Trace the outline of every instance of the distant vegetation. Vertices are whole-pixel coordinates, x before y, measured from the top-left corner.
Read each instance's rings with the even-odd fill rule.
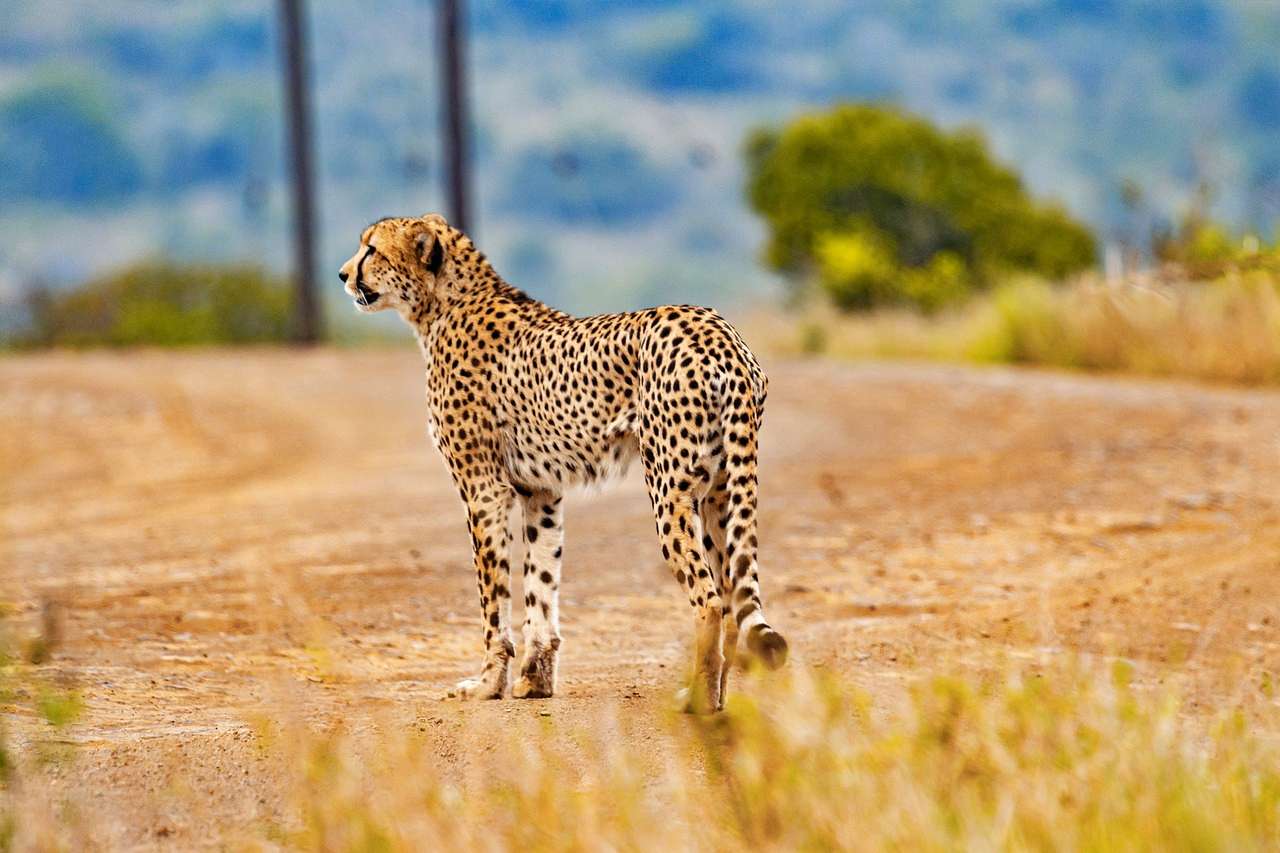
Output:
[[[967,123],[983,128],[1001,162],[1014,166],[1034,195],[1052,194],[1108,244],[1177,221],[1202,180],[1219,187],[1211,214],[1222,221],[1272,234],[1280,213],[1280,3],[1213,0],[871,0],[785,4],[730,0],[634,0],[477,0],[469,4],[472,41],[478,230],[491,258],[508,270],[506,250],[535,231],[556,263],[530,264],[518,283],[571,309],[635,307],[711,294],[723,308],[774,292],[775,277],[753,262],[760,231],[742,210],[738,144],[750,128],[805,106],[870,100],[899,104],[947,128]],[[0,230],[0,300],[42,277],[55,285],[82,280],[132,258],[163,256],[283,264],[288,240],[281,95],[273,3],[188,4],[76,4],[73,12],[44,0],[8,0],[0,40]],[[341,4],[310,3],[318,175],[322,190],[320,256],[325,269],[349,255],[351,235],[377,215],[441,208],[436,87],[422,48],[432,40],[434,3],[385,0],[355,28]],[[11,238],[52,219],[100,234],[110,253],[93,241],[66,241],[51,273],[45,245]],[[834,240],[824,253],[834,276],[870,252],[874,277],[878,247]],[[942,296],[954,290],[956,266],[943,260],[912,286]],[[621,141],[611,152],[580,149],[583,125]],[[571,261],[588,244],[609,255],[607,282],[591,277],[602,266]],[[711,223],[717,233],[694,257],[684,248],[691,230]],[[1122,188],[1130,183],[1144,189],[1140,211],[1127,204]]]
[[[1268,245],[1254,235],[1236,236],[1219,224],[1195,219],[1159,244],[1160,266],[1114,282],[1087,275],[1061,286],[1023,277],[1003,282],[989,294],[930,318],[900,308],[854,317],[811,305],[796,318],[756,317],[749,330],[763,346],[790,353],[823,353],[852,358],[914,358],[987,363],[1023,363],[1068,368],[1183,377],[1246,384],[1280,384],[1280,245]]]
[[[1058,208],[1031,200],[1016,172],[993,161],[982,138],[972,131],[947,132],[891,106],[845,105],[826,113],[803,116],[780,130],[757,130],[747,141],[749,203],[768,223],[767,263],[799,280],[814,276],[836,305],[847,309],[899,303],[932,310],[954,302],[1010,273],[1026,273],[1057,279],[1090,266],[1096,255],[1095,242],[1089,230]]]
[[[252,266],[182,265],[147,263],[90,281],[73,290],[54,294],[36,293],[30,301],[31,327],[21,342],[28,345],[89,346],[236,344],[282,341],[287,337],[290,298],[284,282]]]
[[[1129,372],[1251,384],[1280,384],[1280,244],[1256,233],[1238,233],[1209,215],[1212,193],[1202,185],[1177,229],[1149,221],[1150,233],[1121,243],[1128,272],[1111,280],[1080,274],[1094,264],[1096,248],[1090,232],[1058,208],[1032,201],[1015,172],[993,161],[980,137],[968,132],[946,133],[891,106],[847,106],[797,119],[782,130],[759,130],[748,141],[749,200],[769,226],[765,262],[788,275],[800,294],[815,284],[823,299],[800,301],[800,314],[783,320],[757,316],[752,331],[763,346],[796,353],[828,353],[848,357],[921,358]],[[1142,193],[1130,188],[1130,207],[1140,208]],[[869,316],[849,317],[843,311],[875,308]],[[1137,245],[1150,246],[1151,256],[1143,257]]]

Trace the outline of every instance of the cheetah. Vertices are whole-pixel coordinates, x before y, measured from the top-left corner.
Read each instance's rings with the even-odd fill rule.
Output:
[[[664,559],[694,611],[694,675],[680,697],[686,711],[722,710],[740,631],[752,656],[772,669],[784,665],[788,643],[765,619],[757,566],[757,444],[768,380],[738,332],[713,309],[683,305],[577,319],[533,299],[502,279],[468,236],[434,213],[421,218],[385,218],[364,229],[356,253],[342,265],[339,276],[359,313],[394,310],[409,324],[425,357],[429,431],[463,501],[470,530],[484,630],[484,654],[479,675],[459,682],[452,695],[497,700],[506,694],[512,657],[509,516],[517,500],[523,511],[523,644],[510,694],[518,699],[553,696],[561,641],[558,602],[564,537],[562,497],[566,490],[622,472],[639,456]]]

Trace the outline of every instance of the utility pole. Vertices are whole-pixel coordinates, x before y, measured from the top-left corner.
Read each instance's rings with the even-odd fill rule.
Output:
[[[441,64],[441,89],[443,140],[449,208],[447,216],[453,226],[469,233],[474,224],[471,218],[469,186],[469,156],[464,43],[465,0],[439,0],[438,24]]]
[[[297,343],[312,344],[318,341],[321,333],[321,324],[315,290],[315,212],[312,158],[312,138],[303,0],[279,0],[279,9],[285,94],[288,112],[288,153],[292,168],[292,179],[294,227],[294,259],[293,266],[294,286],[292,338]]]

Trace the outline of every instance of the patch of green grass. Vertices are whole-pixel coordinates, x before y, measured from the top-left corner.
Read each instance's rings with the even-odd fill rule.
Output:
[[[35,706],[40,716],[50,725],[56,728],[64,727],[74,722],[83,711],[83,701],[77,691],[58,689],[43,683],[38,689]]]

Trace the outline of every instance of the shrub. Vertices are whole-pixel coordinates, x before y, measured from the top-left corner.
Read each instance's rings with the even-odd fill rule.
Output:
[[[255,267],[202,265],[181,266],[164,263],[145,263],[90,281],[71,291],[38,298],[32,301],[32,332],[28,342],[36,345],[81,346],[186,345],[284,341],[288,332],[289,294],[284,282]]]
[[[1230,272],[1262,269],[1280,272],[1280,244],[1273,243],[1269,245],[1256,233],[1235,234],[1226,226],[1209,218],[1199,206],[1186,216],[1176,232],[1157,236],[1154,247],[1158,260],[1180,267],[1188,275],[1195,278],[1216,278]],[[1197,205],[1208,203],[1202,199]]]
[[[917,306],[927,312],[932,312],[963,299],[970,290],[970,278],[962,259],[954,253],[943,251],[937,253],[923,266],[902,269],[899,287],[904,301]]]

